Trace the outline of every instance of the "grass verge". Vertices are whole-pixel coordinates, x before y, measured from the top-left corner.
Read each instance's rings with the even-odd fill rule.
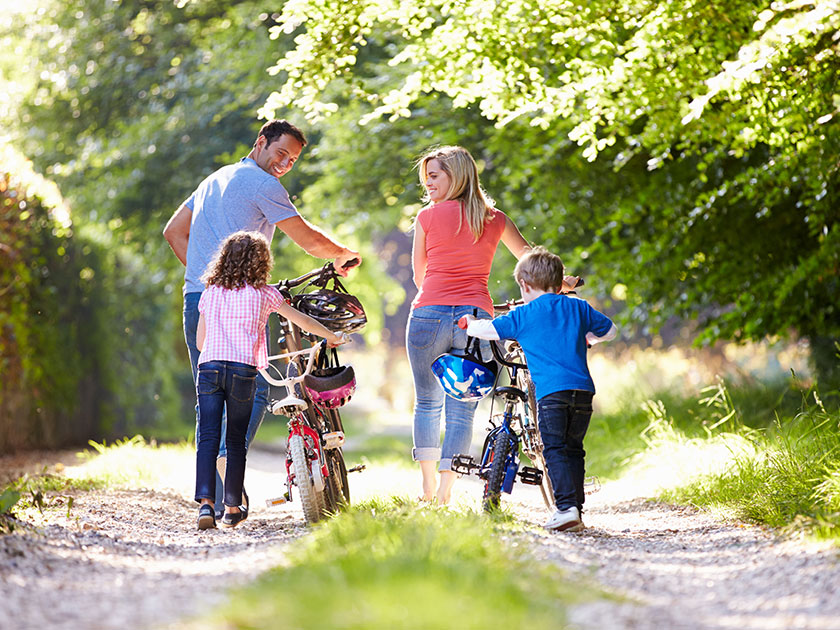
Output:
[[[450,626],[469,628],[505,627],[554,628],[562,626],[566,605],[581,600],[582,591],[594,598],[600,595],[596,590],[581,588],[580,580],[568,581],[556,569],[539,565],[515,541],[514,524],[502,515],[496,519],[477,514],[417,507],[397,498],[389,501],[375,500],[360,504],[318,526],[310,536],[287,556],[287,565],[268,572],[255,583],[234,593],[221,619],[216,615],[197,624],[203,627],[244,628],[271,628],[279,618],[289,628],[416,628]]]
[[[701,391],[699,396],[688,398],[661,397],[646,402],[638,408],[594,421],[587,439],[587,467],[592,473],[634,484],[642,492],[669,502],[696,505],[725,517],[742,519],[784,530],[840,542],[840,411],[827,409],[814,389],[802,391],[795,379],[773,385],[759,384],[730,388],[722,381]]]

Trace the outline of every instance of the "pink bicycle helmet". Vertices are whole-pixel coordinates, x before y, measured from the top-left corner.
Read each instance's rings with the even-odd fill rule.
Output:
[[[320,367],[313,369],[311,373],[305,376],[303,384],[311,400],[318,406],[329,409],[333,409],[344,405],[350,400],[356,388],[355,374],[352,366],[345,366],[339,365],[337,353],[333,347],[331,357],[324,347],[319,358]]]
[[[356,381],[353,366],[341,366],[313,370],[312,372],[304,377],[304,385],[309,396],[315,405],[331,409],[342,406],[350,400],[356,389]]]

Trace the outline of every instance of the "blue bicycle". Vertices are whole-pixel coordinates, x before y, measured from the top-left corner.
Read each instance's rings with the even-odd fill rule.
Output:
[[[504,347],[501,342],[490,342],[495,360],[507,369],[511,385],[497,386],[493,389],[493,406],[498,399],[504,406],[502,415],[494,415],[491,408],[490,421],[491,427],[482,448],[481,460],[478,464],[472,456],[465,454],[458,454],[453,457],[452,470],[462,474],[476,474],[485,481],[483,507],[487,512],[498,508],[502,492],[510,494],[517,477],[522,483],[540,486],[547,508],[554,508],[553,491],[543,456],[543,446],[537,425],[535,391],[521,347],[514,341],[508,341]],[[520,449],[534,465],[520,467]],[[507,311],[512,304],[493,305],[497,314]]]

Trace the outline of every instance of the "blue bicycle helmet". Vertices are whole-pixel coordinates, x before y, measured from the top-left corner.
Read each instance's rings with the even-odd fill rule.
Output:
[[[494,361],[486,362],[481,361],[478,339],[474,339],[474,353],[467,350],[454,349],[437,357],[430,367],[440,383],[446,394],[456,399],[466,401],[476,401],[481,399],[491,392],[494,386],[498,369]]]

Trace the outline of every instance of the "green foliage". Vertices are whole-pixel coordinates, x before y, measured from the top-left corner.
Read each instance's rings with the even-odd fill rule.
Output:
[[[840,314],[833,298],[840,290],[840,228],[837,224],[837,167],[840,145],[836,120],[838,53],[831,40],[840,19],[830,4],[756,1],[589,2],[583,7],[565,0],[537,1],[396,2],[366,0],[355,3],[299,1],[286,3],[274,35],[294,33],[296,46],[272,67],[286,82],[267,101],[264,112],[295,104],[320,121],[347,98],[366,105],[358,120],[382,127],[403,117],[421,118],[432,95],[445,94],[455,108],[473,107],[497,126],[497,134],[480,148],[463,140],[472,150],[496,152],[500,166],[494,189],[503,191],[504,206],[522,211],[523,221],[537,229],[525,235],[567,254],[572,266],[598,279],[589,285],[606,294],[620,284],[617,300],[632,321],[658,327],[674,316],[696,321],[700,339],[757,339],[794,330],[811,337],[840,334]]]
[[[396,499],[358,505],[317,527],[313,533],[286,557],[286,566],[271,571],[254,584],[234,594],[230,608],[206,621],[218,627],[243,628],[269,627],[278,617],[291,627],[383,628],[388,627],[438,627],[443,619],[457,619],[457,625],[467,628],[510,627],[556,628],[563,618],[565,605],[580,598],[579,582],[573,589],[550,568],[541,566],[531,559],[508,531],[477,514],[418,508]]]
[[[32,166],[11,148],[3,144],[3,168],[0,179],[2,265],[0,269],[0,360],[5,377],[0,387],[4,421],[0,427],[0,442],[6,448],[65,445],[161,420],[179,404],[167,373],[168,357],[166,313],[160,300],[161,289],[152,282],[139,258],[113,242],[110,233],[95,225],[84,227],[73,225],[58,192],[32,171]]]

